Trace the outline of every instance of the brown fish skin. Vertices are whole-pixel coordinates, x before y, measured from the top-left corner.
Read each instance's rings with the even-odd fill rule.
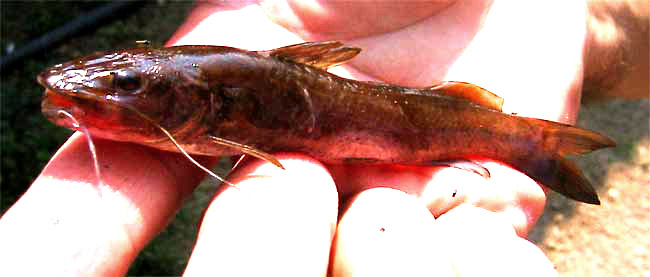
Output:
[[[189,153],[218,156],[241,154],[241,148],[217,145],[213,136],[269,152],[286,151],[301,152],[327,163],[389,163],[419,165],[472,159],[482,157],[502,161],[523,172],[536,181],[575,200],[595,204],[600,202],[592,186],[564,156],[579,154],[614,145],[613,141],[600,134],[556,122],[510,115],[500,112],[502,101],[499,97],[471,84],[453,82],[428,88],[410,88],[340,78],[323,70],[353,58],[360,49],[345,47],[338,41],[295,45],[268,51],[254,52],[220,46],[181,46],[161,49],[139,48],[93,56],[54,67],[38,76],[39,82],[47,88],[42,105],[44,114],[56,124],[73,129],[72,123],[57,116],[58,110],[65,110],[71,114],[95,136],[143,144],[169,151],[177,151],[173,144],[150,122],[143,120],[142,115],[168,130]]]

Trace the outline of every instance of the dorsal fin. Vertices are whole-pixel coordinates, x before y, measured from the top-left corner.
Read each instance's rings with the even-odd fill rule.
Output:
[[[293,61],[293,62],[305,64],[326,70],[327,69],[344,63],[359,54],[361,50],[360,48],[350,47],[343,46],[343,43],[338,41],[328,41],[324,42],[309,42],[287,46],[267,51],[260,51],[258,53],[279,59]]]
[[[465,99],[477,104],[497,111],[502,111],[503,99],[495,94],[487,90],[473,84],[462,82],[450,81],[446,81],[428,88],[431,92],[442,95]]]

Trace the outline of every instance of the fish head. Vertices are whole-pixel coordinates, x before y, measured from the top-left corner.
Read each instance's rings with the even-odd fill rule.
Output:
[[[195,68],[190,64],[186,66],[177,64],[168,51],[144,47],[107,53],[101,53],[51,67],[37,76],[37,81],[46,88],[41,106],[43,114],[52,122],[63,127],[78,130],[80,124],[94,136],[115,140],[136,142],[145,144],[166,139],[160,128],[160,126],[173,133],[188,129],[201,110],[201,90],[204,85],[196,79]]]

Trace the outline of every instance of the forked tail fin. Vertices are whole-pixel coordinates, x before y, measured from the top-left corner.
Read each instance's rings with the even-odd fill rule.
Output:
[[[580,170],[572,161],[559,157],[557,157],[558,169],[556,176],[556,182],[549,185],[550,188],[572,199],[586,203],[598,205],[600,204],[598,196],[593,186],[582,174]]]
[[[600,204],[596,191],[588,180],[582,174],[579,168],[572,161],[565,159],[565,156],[581,154],[603,148],[615,146],[615,142],[607,137],[598,133],[564,124],[543,120],[539,120],[543,126],[543,150],[532,157],[519,157],[513,164],[538,182],[565,196],[578,201],[593,204]]]
[[[612,140],[605,136],[595,132],[579,128],[573,126],[549,121],[549,125],[543,129],[545,147],[550,148],[551,152],[554,149],[557,154],[563,157],[567,155],[576,155],[590,152],[599,149],[609,147],[613,147],[617,144]]]

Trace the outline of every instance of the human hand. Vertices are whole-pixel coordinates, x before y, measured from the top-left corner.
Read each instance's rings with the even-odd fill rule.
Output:
[[[363,48],[362,54],[347,64],[334,69],[338,75],[364,80],[378,80],[395,84],[415,86],[428,86],[444,79],[465,81],[481,85],[506,99],[503,111],[569,123],[574,121],[579,101],[584,43],[584,5],[555,7],[546,5],[507,7],[512,4],[494,3],[487,12],[488,4],[474,2],[467,3],[441,4],[414,3],[423,6],[398,9],[388,4],[322,4],[328,7],[318,9],[308,5],[290,4],[292,12],[282,5],[240,9],[218,14],[219,7],[205,13],[213,15],[196,21],[202,24],[175,38],[180,44],[224,44],[247,49],[269,49],[304,41],[347,39],[349,44]],[[516,264],[519,275],[554,273],[549,263],[533,245],[503,230],[513,228],[519,236],[525,236],[543,210],[545,196],[540,186],[523,174],[497,162],[483,162],[493,175],[488,182],[473,174],[450,168],[422,168],[398,166],[352,166],[326,165],[342,199],[350,208],[344,212],[338,226],[331,267],[332,273],[359,272],[397,272],[390,269],[444,271],[450,267],[431,267],[432,259],[452,265],[457,272],[476,270],[484,275],[503,275]],[[425,226],[442,213],[435,225],[444,231],[447,222],[450,236],[438,235]],[[432,243],[434,236],[458,243],[447,247]],[[272,187],[274,174],[252,174],[267,176],[261,183]],[[296,183],[313,185],[314,180],[307,175],[301,181],[277,183]],[[239,26],[234,29],[213,29],[200,26]],[[210,209],[203,222],[220,220],[219,216],[210,217]],[[557,15],[552,23],[542,15],[551,13]],[[380,18],[392,24],[371,24]],[[409,242],[421,242],[421,252]],[[215,230],[202,232],[201,237],[209,237]],[[460,232],[469,229],[461,223],[474,224],[468,233]],[[380,229],[394,234],[381,237]],[[379,186],[392,187],[398,190],[375,189]],[[428,207],[429,213],[421,213],[422,207]],[[221,251],[215,242],[212,251]],[[466,253],[482,253],[473,258]],[[494,249],[504,249],[500,254],[493,253]],[[309,195],[287,192],[283,195]],[[420,197],[407,197],[400,191]],[[447,259],[434,259],[444,253]],[[493,231],[494,225],[504,227]],[[188,26],[197,26],[190,20]],[[207,250],[202,256],[211,256]],[[291,199],[279,201],[291,203]]]
[[[277,155],[288,170],[282,171],[258,160],[239,168],[231,177],[238,189],[225,187],[210,205],[202,224],[198,242],[187,269],[186,274],[226,272],[241,274],[288,272],[304,275],[325,274],[330,263],[332,273],[388,273],[409,269],[413,273],[480,271],[484,276],[514,268],[539,273],[553,270],[538,248],[515,235],[524,236],[543,210],[544,190],[526,176],[496,162],[484,162],[493,175],[489,182],[455,169],[423,168],[396,166],[348,167],[321,164],[307,157],[294,154]],[[576,3],[563,3],[563,7],[504,7],[505,3],[494,3],[488,12],[485,5],[470,1],[446,7],[420,3],[421,7],[401,10],[376,4],[380,9],[340,7],[325,15],[303,10],[294,12],[304,17],[284,16],[287,10],[251,6],[224,12],[218,7],[199,7],[176,39],[183,44],[218,44],[250,49],[268,49],[300,42],[301,38],[278,24],[298,33],[306,40],[349,39],[350,44],[365,50],[347,66],[336,68],[336,74],[359,79],[374,79],[401,85],[428,86],[444,79],[476,83],[506,98],[504,110],[524,115],[569,122],[575,119],[579,95],[581,67],[580,7],[567,7]],[[94,175],[83,138],[76,135],[61,149],[27,193],[0,221],[1,238],[16,238],[2,243],[4,249],[14,249],[12,260],[47,263],[47,272],[124,273],[137,254],[165,225],[201,178],[201,173],[178,155],[129,144],[98,140],[97,145],[105,186],[90,186],[79,181],[94,182]],[[337,227],[339,191],[347,207]],[[391,24],[354,24],[354,20],[370,22],[379,15]],[[297,28],[302,21],[315,23],[303,28]],[[551,10],[555,15],[551,23],[545,17]],[[335,240],[334,254],[330,256],[331,240]],[[307,9],[311,7],[294,5],[294,9]],[[393,186],[396,190],[372,187]]]

